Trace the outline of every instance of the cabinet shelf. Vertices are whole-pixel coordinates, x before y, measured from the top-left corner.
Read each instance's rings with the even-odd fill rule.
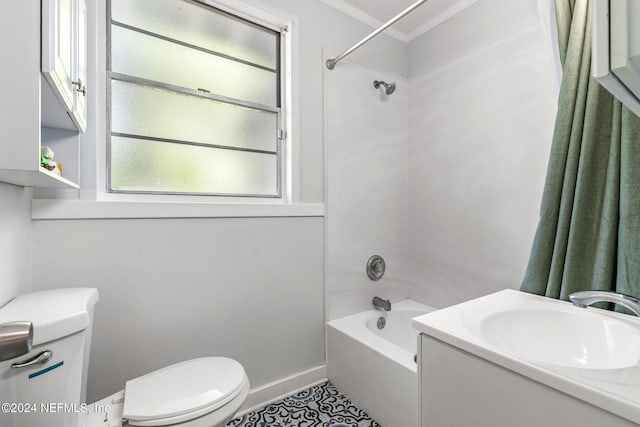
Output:
[[[70,189],[78,189],[79,185],[65,178],[55,174],[42,167],[40,167],[38,171],[16,170],[12,170],[4,169],[0,170],[0,181],[16,185],[27,187],[49,188]]]
[[[49,183],[51,185],[39,185],[43,187],[64,188],[73,188],[78,189],[79,185],[69,180],[52,172],[41,166],[40,165],[38,173],[39,176],[38,181],[45,183]]]

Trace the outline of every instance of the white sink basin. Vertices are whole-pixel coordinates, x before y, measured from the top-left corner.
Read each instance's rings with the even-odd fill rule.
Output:
[[[526,360],[565,367],[589,369],[615,369],[626,368],[636,365],[640,360],[640,330],[622,321],[597,313],[590,309],[568,307],[554,310],[545,308],[535,309],[526,308],[498,310],[481,317],[475,329],[487,343],[501,350]]]
[[[496,366],[515,373],[626,419],[640,427],[640,318],[590,307],[578,308],[569,303],[513,290],[506,290],[429,313],[414,319],[412,325],[423,334],[426,343],[437,346],[439,342],[473,356],[456,359],[458,363],[468,363],[465,368],[471,382],[476,372],[486,368],[483,360]]]

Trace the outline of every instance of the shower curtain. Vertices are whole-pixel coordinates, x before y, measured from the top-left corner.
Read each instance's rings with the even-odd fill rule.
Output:
[[[555,0],[560,56],[563,72],[553,139],[538,226],[525,276],[521,286],[523,291],[567,300],[570,293],[580,290],[609,290],[640,297],[640,119],[624,107],[591,77],[591,6],[589,0]]]

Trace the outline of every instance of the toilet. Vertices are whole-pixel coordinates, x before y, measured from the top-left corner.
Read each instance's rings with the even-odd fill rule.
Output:
[[[97,289],[88,288],[74,288],[42,291],[20,295],[0,308],[0,322],[29,321],[33,324],[32,349],[26,354],[0,362],[0,394],[5,405],[0,416],[2,427],[115,427],[138,426],[214,427],[223,426],[232,419],[245,400],[249,390],[249,381],[241,364],[227,357],[203,357],[180,362],[127,381],[122,390],[93,403],[85,404],[86,384],[92,328],[93,309],[99,298]],[[0,337],[0,354],[2,349],[2,337]]]

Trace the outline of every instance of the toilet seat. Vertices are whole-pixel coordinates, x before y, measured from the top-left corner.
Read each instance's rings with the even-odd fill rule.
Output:
[[[206,357],[177,363],[131,380],[126,383],[124,395],[124,404],[122,416],[131,426],[162,426],[186,422],[215,411],[236,398],[243,390],[248,389],[248,380],[242,366],[234,360],[222,357]]]

